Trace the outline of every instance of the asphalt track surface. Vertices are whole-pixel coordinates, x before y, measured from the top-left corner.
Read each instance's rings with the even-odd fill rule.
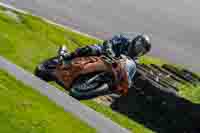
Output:
[[[59,90],[45,82],[34,76],[31,73],[27,72],[21,68],[4,59],[4,58],[0,56],[0,69],[4,69],[4,70],[8,71],[8,73],[14,76],[19,80],[20,80],[27,85],[31,86],[36,90],[40,92],[41,94],[46,96],[53,101],[58,105],[64,108],[65,111],[70,112],[76,116],[77,117],[86,122],[92,127],[96,129],[98,133],[131,133],[126,129],[121,127],[117,124],[113,122],[109,119],[105,117],[101,114],[96,112],[88,107],[83,105],[75,99],[70,96],[67,94]],[[71,123],[67,123],[65,124],[69,124]]]
[[[70,26],[80,31],[102,38],[108,38],[113,34],[119,32],[136,32],[149,34],[151,36],[153,47],[151,55],[160,57],[177,64],[181,64],[193,71],[200,72],[200,33],[200,1],[196,0],[170,0],[166,1],[162,0],[153,0],[149,1],[143,0],[1,0],[2,2],[13,5],[18,8],[27,10],[37,15],[39,15],[64,25]]]

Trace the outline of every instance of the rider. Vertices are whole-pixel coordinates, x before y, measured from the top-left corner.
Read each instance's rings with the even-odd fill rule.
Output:
[[[65,55],[64,56],[65,59],[72,59],[76,57],[87,56],[95,56],[104,54],[105,53],[113,55],[111,56],[119,57],[122,55],[124,55],[130,57],[125,63],[125,66],[128,77],[128,80],[129,88],[132,84],[132,80],[136,71],[136,65],[135,60],[139,57],[145,54],[150,51],[151,47],[150,39],[149,36],[142,34],[137,35],[123,34],[118,34],[120,35],[116,35],[109,40],[105,40],[103,43],[103,45],[101,44],[89,45],[85,47],[76,49],[75,51],[69,54]]]

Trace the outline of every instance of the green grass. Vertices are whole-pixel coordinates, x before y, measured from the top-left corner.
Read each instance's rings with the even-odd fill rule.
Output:
[[[185,98],[189,100],[194,103],[200,104],[200,85],[196,86],[188,85],[180,85],[179,90],[180,88],[180,95]]]
[[[46,59],[55,55],[56,55],[56,51],[60,44],[66,44],[69,49],[72,50],[87,45],[102,42],[99,40],[97,40],[87,37],[81,35],[73,32],[69,29],[65,29],[50,24],[37,17],[17,13],[19,20],[16,19],[9,16],[2,11],[0,13],[0,41],[1,45],[0,50],[0,54],[14,63],[18,65],[31,72],[33,72],[37,64]],[[101,105],[93,101],[84,101],[83,103],[89,106],[97,111],[102,113],[121,125],[127,128],[135,131],[139,133],[151,133],[152,131],[146,128],[139,123],[129,119],[127,117],[113,111],[109,108]],[[191,89],[187,86],[187,87],[183,88],[181,94],[192,101],[196,102],[200,102],[200,96],[199,89]],[[149,63],[153,63],[161,65],[165,63],[164,61],[147,56],[145,56],[139,61],[147,64]],[[54,83],[50,83],[52,84],[58,86]],[[63,90],[60,86],[59,88]]]
[[[92,133],[97,131],[75,117],[69,113],[66,113],[63,108],[58,107],[46,97],[42,96],[31,88],[23,84],[19,81],[9,75],[5,71],[0,70],[0,132],[3,133],[28,133],[26,132],[33,133],[67,133],[65,132],[72,133]]]
[[[89,44],[95,43],[98,41],[96,40],[87,38],[69,31],[49,24],[43,21],[39,18],[28,15],[17,14],[21,22],[17,22],[12,18],[8,16],[3,12],[0,12],[0,40],[1,44],[0,51],[1,55],[11,60],[12,62],[17,64],[30,71],[33,71],[36,65],[43,60],[55,55],[56,55],[56,51],[60,44],[66,44],[70,50],[74,50],[75,48]]]
[[[155,57],[148,56],[144,56],[139,58],[139,62],[145,64],[156,64],[160,66],[164,64],[167,64],[168,62]]]

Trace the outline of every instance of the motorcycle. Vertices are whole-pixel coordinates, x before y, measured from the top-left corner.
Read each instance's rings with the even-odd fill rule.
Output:
[[[67,90],[68,90],[70,95],[78,99],[85,99],[92,98],[97,96],[115,93],[122,95],[126,95],[128,91],[128,77],[123,64],[123,60],[127,60],[124,58],[117,58],[107,54],[100,56],[77,57],[71,60],[64,60],[62,55],[67,53],[67,48],[63,45],[58,51],[58,56],[56,56],[46,60],[38,65],[35,70],[35,75],[43,80],[48,81],[54,81],[61,85]]]

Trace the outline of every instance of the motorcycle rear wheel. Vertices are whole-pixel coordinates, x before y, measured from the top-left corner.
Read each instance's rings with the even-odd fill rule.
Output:
[[[47,60],[46,60],[37,66],[34,72],[35,76],[36,76],[45,81],[51,81],[55,80],[54,76],[53,75],[53,71],[55,70],[56,66],[59,62],[57,57],[53,57],[51,58]]]

